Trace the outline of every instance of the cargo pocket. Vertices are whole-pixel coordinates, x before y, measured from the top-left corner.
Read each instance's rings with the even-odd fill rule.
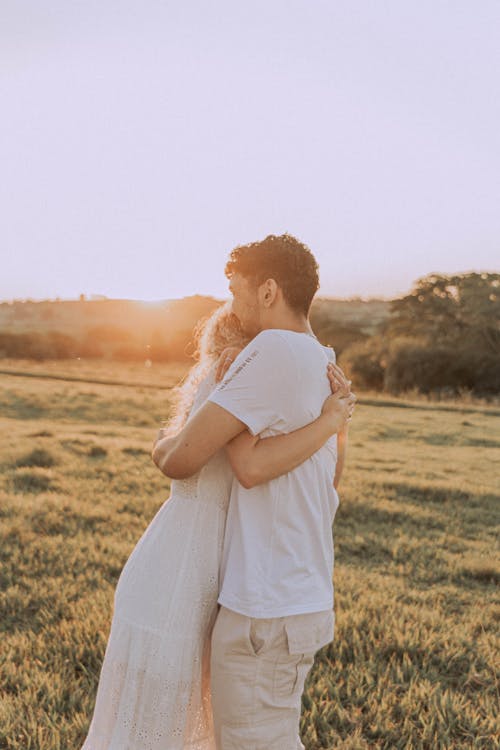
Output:
[[[288,646],[289,654],[314,653],[325,645],[333,640],[334,626],[334,613],[332,609],[321,612],[294,616],[284,623],[287,636]]]
[[[301,670],[307,659],[307,654],[294,654],[283,658],[274,666],[273,685],[273,692],[274,698],[290,698],[294,696],[299,686],[299,678]],[[309,662],[312,666],[312,657]]]
[[[273,692],[275,700],[279,700],[284,705],[295,705],[300,699],[306,677],[313,664],[315,653],[323,646],[330,642],[333,637],[334,618],[332,610],[324,612],[293,616],[287,619],[284,624],[287,640],[287,651],[275,666],[273,680]]]

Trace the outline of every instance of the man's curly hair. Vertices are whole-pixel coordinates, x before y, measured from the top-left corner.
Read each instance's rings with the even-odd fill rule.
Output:
[[[319,286],[318,264],[309,248],[291,235],[286,233],[281,235],[268,235],[264,240],[234,247],[225,268],[225,275],[230,279],[236,272],[258,286],[270,278],[274,279],[282,291],[285,301],[293,311],[307,316],[314,296]]]

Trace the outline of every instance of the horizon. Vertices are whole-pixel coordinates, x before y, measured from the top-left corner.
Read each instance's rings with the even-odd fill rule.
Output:
[[[194,297],[201,297],[212,298],[218,301],[225,301],[230,299],[230,293],[226,296],[212,292],[192,291],[183,295],[153,298],[145,298],[126,296],[113,296],[101,293],[93,293],[81,292],[74,296],[64,296],[58,295],[46,297],[23,296],[4,298],[0,298],[0,304],[10,304],[31,302],[36,303],[48,302],[52,303],[81,301],[81,295],[87,301],[97,302],[106,300],[135,302],[146,305],[163,304],[167,302],[180,301]],[[392,295],[355,293],[348,295],[338,295],[321,290],[321,285],[313,300],[324,299],[340,301],[360,301],[364,302],[375,301],[390,301],[404,297],[410,294],[412,289],[420,279],[435,275],[452,276],[471,274],[494,274],[500,272],[494,269],[469,269],[461,271],[452,271],[444,272],[432,271],[413,280],[407,290]]]
[[[127,297],[111,297],[104,295],[91,295],[83,294],[84,300],[80,299],[80,296],[76,297],[37,298],[29,297],[25,297],[6,299],[0,299],[0,304],[51,303],[56,304],[62,302],[83,302],[116,301],[124,301],[147,305],[163,304],[169,302],[181,301],[198,297],[209,299],[213,299],[218,302],[224,302],[230,299],[209,294],[199,293],[194,293],[179,297],[172,297],[160,299],[143,299]],[[317,293],[313,299],[316,300],[355,301],[360,301],[364,302],[375,301],[390,301],[396,298],[379,296],[367,297],[360,295],[353,295],[349,297],[339,297],[332,295],[325,295]]]

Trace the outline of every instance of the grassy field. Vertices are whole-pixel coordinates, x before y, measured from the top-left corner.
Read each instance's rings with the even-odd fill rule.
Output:
[[[348,463],[335,528],[336,566],[335,574],[337,622],[335,642],[319,653],[305,690],[301,731],[307,750],[374,748],[498,748],[498,681],[498,600],[494,599],[499,577],[495,546],[498,529],[498,477],[500,473],[500,418],[498,410],[479,406],[389,402],[370,398],[360,402],[352,425]],[[0,375],[0,421],[2,432],[0,487],[1,560],[0,747],[12,750],[72,750],[80,747],[92,712],[98,677],[110,623],[113,589],[122,566],[138,538],[168,493],[168,483],[150,461],[150,447],[160,421],[168,415],[169,390],[182,373],[168,366],[145,369],[138,366],[64,364],[31,366],[35,374],[75,378],[71,380]],[[2,363],[20,371],[19,363]]]

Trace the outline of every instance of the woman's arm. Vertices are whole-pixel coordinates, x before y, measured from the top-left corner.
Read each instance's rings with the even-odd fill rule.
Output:
[[[172,434],[168,427],[162,427],[158,432],[156,439],[154,442],[151,455],[154,463],[163,473],[163,466],[162,466],[164,458],[176,444],[177,438],[177,434]]]
[[[344,428],[337,433],[337,459],[333,483],[336,490],[338,488],[345,464],[348,439],[348,424],[346,424]]]
[[[153,448],[152,455],[153,461],[164,474],[172,479],[182,479],[190,477],[199,471],[216,452],[226,446],[228,442],[245,430],[245,424],[228,411],[217,404],[207,400],[188,420],[177,436],[161,438],[157,440]]]
[[[319,450],[332,435],[339,432],[351,417],[356,397],[352,394],[345,395],[340,391],[328,397],[318,418],[309,424],[288,434],[264,438],[253,436],[246,430],[226,445],[226,451],[233,470],[239,482],[246,488],[250,488],[291,471]]]

